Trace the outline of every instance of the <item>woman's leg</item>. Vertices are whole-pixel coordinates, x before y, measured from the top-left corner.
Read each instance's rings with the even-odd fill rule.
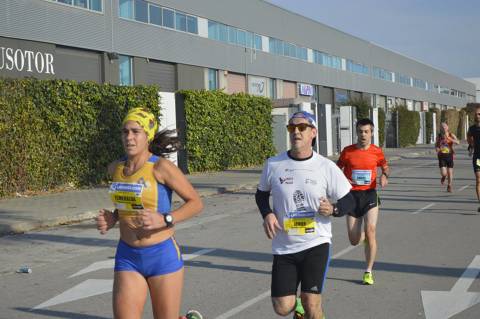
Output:
[[[145,301],[147,296],[148,286],[145,278],[137,272],[131,271],[119,271],[114,273],[113,298],[113,310],[115,319],[138,319],[142,318]]]
[[[173,273],[151,277],[147,279],[151,297],[154,316],[155,319],[178,319],[180,311],[183,285],[184,271],[183,266],[181,269]]]

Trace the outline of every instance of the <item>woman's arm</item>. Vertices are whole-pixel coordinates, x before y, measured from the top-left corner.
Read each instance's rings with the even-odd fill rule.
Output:
[[[188,180],[181,170],[169,160],[161,158],[154,167],[154,175],[159,182],[165,184],[178,194],[185,202],[181,207],[169,213],[173,216],[175,224],[177,223],[190,218],[200,213],[203,208],[203,203],[199,195]]]

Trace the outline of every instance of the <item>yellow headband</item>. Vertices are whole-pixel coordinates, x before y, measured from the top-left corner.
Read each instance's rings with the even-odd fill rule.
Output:
[[[158,129],[158,124],[154,116],[148,109],[139,107],[138,108],[134,108],[130,110],[123,120],[122,124],[124,124],[128,121],[134,121],[138,123],[142,127],[146,133],[149,141],[151,141]]]

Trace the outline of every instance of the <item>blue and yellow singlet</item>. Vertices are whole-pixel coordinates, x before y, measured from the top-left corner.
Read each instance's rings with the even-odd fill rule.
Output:
[[[141,194],[140,196],[143,207],[162,214],[170,212],[171,208],[172,190],[167,186],[157,181],[153,173],[154,166],[160,157],[153,154],[144,165],[140,169],[130,176],[124,176],[124,170],[127,159],[122,159],[116,166],[113,175],[113,185],[121,185],[123,192],[128,197],[129,193],[129,189],[141,189]],[[125,210],[118,207],[120,219],[137,215],[134,210]],[[117,197],[122,195],[116,195]],[[121,194],[122,192],[116,193]]]

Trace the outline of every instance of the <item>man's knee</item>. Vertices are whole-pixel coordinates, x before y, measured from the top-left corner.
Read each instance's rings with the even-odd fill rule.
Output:
[[[370,224],[366,226],[366,231],[365,229],[366,235],[369,239],[371,239],[375,238],[376,232],[376,225],[375,225]]]
[[[354,234],[350,234],[349,232],[348,238],[349,236],[349,240],[351,244],[351,245],[355,246],[359,244],[361,239],[361,233],[360,235]]]
[[[282,299],[276,298],[272,298],[272,303],[275,313],[281,316],[286,316],[292,312],[294,310],[295,306],[295,297],[291,297],[293,298],[280,298]]]

